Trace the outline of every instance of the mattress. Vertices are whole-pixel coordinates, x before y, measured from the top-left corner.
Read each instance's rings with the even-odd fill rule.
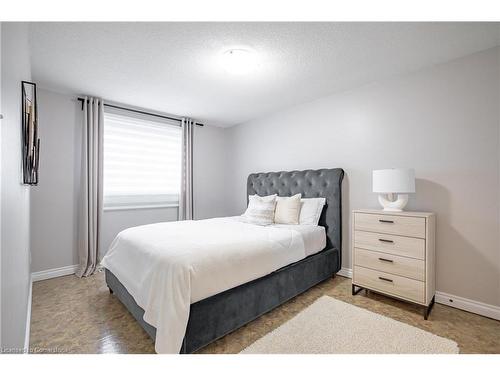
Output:
[[[310,226],[273,225],[265,227],[244,223],[237,217],[202,220],[160,223],[130,228],[118,234],[101,264],[113,273],[127,289],[140,307],[145,310],[144,320],[156,328],[155,349],[160,353],[178,353],[184,336],[189,316],[190,304],[266,275],[323,249],[326,241],[323,228]]]

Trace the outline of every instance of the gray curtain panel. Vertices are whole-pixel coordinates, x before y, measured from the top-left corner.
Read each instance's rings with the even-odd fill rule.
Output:
[[[99,234],[101,222],[103,195],[102,191],[103,169],[103,134],[104,118],[103,103],[102,99],[90,97],[85,97],[83,112],[84,116],[83,123],[82,168],[79,231],[79,241],[78,245],[79,265],[75,274],[79,277],[84,277],[92,275],[96,269],[98,263],[99,245]]]
[[[178,214],[179,220],[191,220],[194,218],[193,195],[193,139],[195,123],[192,119],[187,118],[183,118],[181,123],[182,129],[182,150],[183,154],[182,161],[182,170],[181,189],[179,203],[179,212]]]

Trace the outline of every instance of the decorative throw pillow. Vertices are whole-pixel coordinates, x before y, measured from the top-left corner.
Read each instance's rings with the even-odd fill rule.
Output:
[[[263,197],[256,195],[250,195],[249,198],[249,203],[247,208],[243,216],[246,222],[253,224],[262,225],[271,225],[274,221],[274,215],[276,203],[276,195],[272,195]]]
[[[291,197],[276,197],[276,208],[274,218],[274,223],[285,224],[299,224],[299,217],[301,202],[301,194],[297,194]]]
[[[326,202],[326,198],[305,198],[301,200],[301,206],[299,218],[299,225],[318,225],[319,221],[323,208]]]

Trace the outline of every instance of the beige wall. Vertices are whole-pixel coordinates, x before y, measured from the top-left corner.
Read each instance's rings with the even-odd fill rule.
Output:
[[[80,178],[77,167],[80,162],[80,153],[74,150],[81,150],[81,138],[75,127],[79,108],[75,101],[68,97],[47,92],[39,88],[38,93],[39,107],[39,129],[41,141],[39,184],[31,191],[31,223],[32,271],[39,271],[59,267],[77,264],[76,248],[77,242],[76,230],[77,226],[77,197]]]
[[[29,225],[30,203],[30,188],[22,184],[21,163],[21,133],[20,129],[21,119],[21,80],[30,80],[31,74],[29,55],[28,25],[23,23],[12,23],[4,22],[1,26],[1,56],[2,60],[1,73],[2,78],[1,95],[1,103],[3,118],[0,122],[1,126],[1,213],[0,217],[1,229],[0,249],[1,253],[1,268],[0,272],[1,282],[1,344],[3,348],[11,348],[22,349],[25,343],[25,335],[30,282],[30,229]]]
[[[500,305],[499,182],[499,56],[496,48],[407,75],[328,97],[228,129],[231,159],[230,176],[230,210],[233,215],[243,212],[245,205],[246,176],[251,172],[330,167],[342,167],[347,172],[343,187],[344,198],[343,205],[344,222],[343,267],[351,268],[350,245],[350,212],[353,208],[378,208],[376,194],[371,193],[371,173],[373,169],[392,167],[414,167],[417,175],[416,194],[411,196],[408,209],[434,211],[437,215],[437,290],[494,305]]]

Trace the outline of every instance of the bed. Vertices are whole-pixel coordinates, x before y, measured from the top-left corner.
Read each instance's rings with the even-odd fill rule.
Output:
[[[217,257],[219,253],[213,249],[217,238],[211,236],[212,229],[224,224],[237,234],[240,229],[243,235],[270,238],[266,245],[262,245],[264,255],[271,254],[269,264],[256,262],[262,269],[257,268],[245,275],[246,268],[239,267],[238,275],[245,281],[226,290],[210,295],[210,282],[207,282],[203,292],[193,289],[189,291],[197,295],[188,306],[185,326],[180,325],[182,334],[180,349],[175,352],[192,353],[271,310],[315,285],[331,277],[341,269],[341,185],[344,173],[341,168],[284,172],[256,173],[249,175],[247,182],[247,194],[290,196],[301,192],[303,198],[325,197],[326,201],[318,224],[325,229],[324,248],[308,252],[308,246],[304,245],[304,254],[301,258],[293,245],[297,238],[304,240],[304,234],[299,234],[297,230],[278,229],[274,230],[254,228],[247,234],[247,229],[234,218],[213,219],[190,224],[192,228],[197,228],[207,235],[206,245]],[[132,282],[134,276],[131,271],[121,272],[110,266],[112,262],[104,262],[106,282],[110,290],[124,305],[153,340],[157,337],[157,328],[165,325],[148,315],[149,305],[141,299]],[[130,243],[134,236],[147,242],[148,233],[161,233],[169,228],[179,231],[179,237],[187,242],[189,237],[182,237],[182,232],[187,224],[180,224],[163,227],[159,224],[130,231],[129,237],[122,238],[122,242]],[[130,263],[134,266],[152,255],[148,248],[142,251],[133,253]],[[204,271],[211,270],[215,280],[219,279],[219,289],[224,283],[224,273],[221,266],[220,278],[213,265]],[[147,280],[156,287],[165,289],[164,277],[169,272],[160,272],[161,279]],[[289,252],[277,251],[282,244],[287,244]],[[221,248],[228,246],[232,241],[230,237],[225,243],[221,243]],[[256,270],[263,272],[261,276],[252,279],[250,275],[257,275]],[[187,279],[186,285],[191,287],[189,277],[182,276],[181,280]],[[184,294],[177,291],[174,297],[184,298]],[[167,311],[171,308],[170,304],[162,302]],[[241,253],[246,255],[246,249],[242,249]],[[173,337],[181,332],[172,332]],[[166,336],[163,328],[161,337]],[[193,267],[187,267],[191,272]],[[199,246],[199,242],[192,246]],[[161,352],[173,352],[169,350]]]

